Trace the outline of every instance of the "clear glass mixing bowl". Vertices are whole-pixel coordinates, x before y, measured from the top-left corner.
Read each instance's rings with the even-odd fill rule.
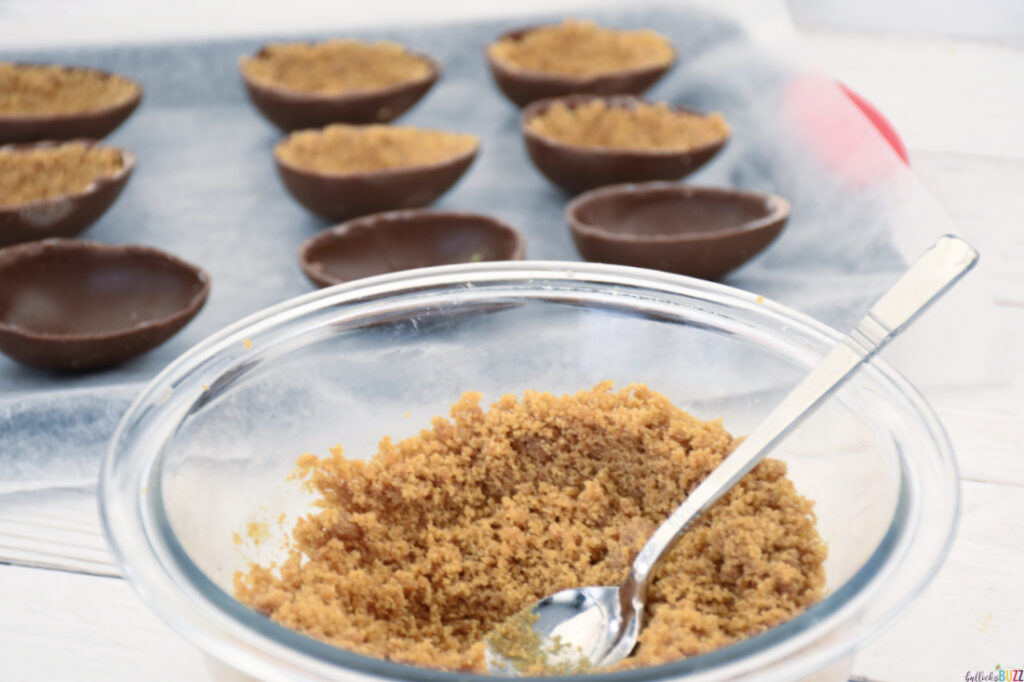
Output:
[[[287,478],[301,452],[323,453],[340,442],[349,456],[371,456],[381,435],[412,436],[466,390],[483,391],[486,401],[530,388],[560,393],[589,388],[600,381],[644,382],[699,418],[722,418],[732,434],[746,434],[840,337],[838,333],[793,311],[728,287],[653,271],[578,263],[523,262],[445,266],[367,279],[299,297],[255,315],[206,340],[175,361],[149,385],[129,410],[114,436],[101,476],[101,511],[107,535],[126,576],[141,595],[171,626],[224,665],[263,680],[406,680],[454,682],[488,678],[409,667],[356,655],[283,628],[232,599],[232,575],[250,559],[271,560],[283,534],[310,501]],[[667,665],[598,676],[603,680],[794,680],[825,672],[842,675],[850,655],[908,605],[932,577],[947,553],[958,515],[958,482],[950,445],[937,418],[918,392],[886,363],[874,360],[777,449],[799,491],[815,501],[820,532],[829,545],[828,594],[819,604],[779,627],[719,651]],[[232,541],[253,522],[273,535],[257,546]]]

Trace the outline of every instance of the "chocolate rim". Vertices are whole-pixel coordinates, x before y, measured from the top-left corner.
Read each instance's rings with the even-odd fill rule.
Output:
[[[287,138],[276,145],[273,150],[274,159],[277,164],[295,173],[303,175],[331,180],[344,180],[354,178],[398,176],[404,174],[411,174],[439,169],[465,161],[472,161],[477,155],[482,147],[482,140],[474,134],[475,146],[469,150],[430,164],[413,165],[367,171],[359,171],[344,173],[322,171],[302,166],[298,166],[282,159],[277,150],[286,142]],[[321,127],[305,130],[323,130]],[[435,131],[439,132],[453,132],[451,131]],[[422,130],[434,130],[432,129],[418,129]]]
[[[84,240],[60,238],[52,238],[7,246],[0,250],[0,271],[12,263],[48,251],[80,252],[84,251],[120,254],[132,254],[167,262],[188,273],[200,284],[199,290],[192,295],[187,304],[172,314],[139,322],[131,326],[112,330],[102,333],[45,333],[10,324],[0,317],[0,330],[28,339],[43,342],[62,341],[81,342],[98,341],[128,336],[149,328],[169,325],[181,321],[187,321],[197,314],[207,300],[211,287],[209,274],[200,267],[187,262],[165,251],[156,248],[133,244],[113,245]]]
[[[565,218],[571,230],[589,237],[615,242],[635,244],[665,244],[678,243],[683,244],[715,240],[764,228],[789,217],[791,213],[791,203],[780,195],[721,187],[702,186],[656,181],[645,183],[628,183],[602,187],[585,192],[569,202],[565,210]],[[601,226],[584,222],[577,214],[585,204],[595,200],[639,192],[680,194],[687,198],[698,196],[734,197],[739,196],[754,199],[762,199],[767,213],[759,218],[741,223],[734,227],[704,232],[694,232],[679,234],[648,234],[640,235],[609,230]]]
[[[115,149],[120,152],[122,160],[122,168],[116,173],[112,175],[102,175],[95,177],[88,186],[80,191],[67,193],[44,199],[37,199],[18,204],[10,205],[0,204],[0,216],[17,213],[58,202],[81,198],[98,192],[105,186],[119,182],[134,170],[137,158],[133,152],[124,148],[113,145],[105,145],[101,141],[87,138],[75,138],[68,140],[52,141],[48,140],[37,142],[0,145],[0,151],[7,150],[26,151],[37,148],[56,147],[72,144],[83,144],[90,148],[101,147]]]
[[[546,146],[570,152],[606,157],[662,158],[680,157],[718,151],[731,139],[731,131],[716,141],[684,149],[654,149],[616,148],[571,144],[563,142],[533,130],[527,125],[531,119],[543,113],[555,103],[563,102],[571,109],[587,101],[600,100],[604,101],[611,107],[634,106],[639,103],[654,104],[656,103],[629,95],[572,94],[563,96],[547,98],[535,101],[526,106],[520,114],[520,129],[523,136]],[[674,112],[703,116],[708,115],[701,111],[682,106],[664,103]]]
[[[474,220],[512,236],[514,245],[511,254],[503,260],[522,260],[525,256],[526,240],[520,231],[500,219],[484,214],[462,211],[454,211],[423,209],[401,209],[357,217],[333,226],[303,242],[297,252],[297,260],[304,274],[317,285],[323,287],[354,281],[339,279],[328,274],[322,266],[323,261],[312,260],[309,256],[311,250],[326,242],[338,241],[347,238],[353,231],[378,228],[382,226],[418,220],[427,216],[441,219]]]
[[[263,83],[250,77],[241,67],[243,59],[260,58],[271,44],[268,43],[260,47],[255,53],[239,58],[239,72],[246,85],[267,95],[288,101],[292,104],[317,103],[338,103],[353,102],[372,97],[391,95],[398,95],[408,89],[423,84],[433,85],[441,75],[442,65],[438,60],[426,54],[405,50],[410,54],[428,64],[430,72],[422,77],[409,79],[395,84],[374,89],[352,90],[334,94],[314,93],[292,89],[279,85]],[[288,41],[294,43],[313,45],[323,41]]]
[[[609,78],[635,78],[670,69],[676,63],[677,51],[670,41],[666,40],[672,52],[672,57],[663,63],[605,71],[584,76],[513,68],[491,56],[490,47],[506,39],[519,39],[537,29],[555,26],[560,24],[542,24],[514,29],[499,35],[497,39],[486,45],[484,50],[487,61],[491,68],[502,73],[506,77],[540,84],[555,85],[564,85],[577,88],[584,88]],[[621,31],[624,29],[611,29]]]
[[[143,96],[143,88],[139,82],[120,74],[90,67],[83,67],[54,63],[30,62],[10,62],[18,66],[56,66],[65,70],[90,72],[106,76],[119,78],[132,84],[135,88],[134,94],[122,101],[97,108],[68,112],[32,114],[0,114],[0,124],[23,124],[55,121],[67,121],[85,118],[106,116],[121,110],[132,110],[140,103]]]

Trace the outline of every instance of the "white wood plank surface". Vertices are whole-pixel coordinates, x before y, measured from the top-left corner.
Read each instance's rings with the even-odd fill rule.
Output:
[[[95,493],[91,491],[55,489],[19,493],[0,496],[0,555],[7,563],[43,568],[54,568],[106,577],[120,577],[121,571],[110,552],[100,526]]]
[[[1024,628],[1024,593],[1020,582],[1022,554],[1019,543],[1024,537],[1024,487],[966,482],[963,487],[963,513],[961,527],[949,559],[939,574],[923,595],[891,629],[856,655],[853,672],[855,676],[894,682],[933,682],[937,680],[963,680],[967,671],[991,671],[997,665],[1021,667],[1021,647]]]
[[[971,387],[951,389],[933,388],[923,392],[940,416],[956,451],[962,480],[1024,486],[1024,307],[1002,305],[998,307],[1000,325],[1005,346],[1009,380],[1005,385]]]
[[[998,303],[1024,305],[1024,180],[1024,154],[1016,159],[930,152],[914,152],[911,156],[912,168],[937,201],[982,254],[980,267],[989,279],[994,300]],[[1020,75],[1020,90],[1018,107],[1024,106],[1024,71]]]
[[[125,581],[66,572],[0,565],[0,680],[7,682],[184,682],[203,682],[210,679],[200,651],[174,633],[145,606]]]
[[[907,140],[915,170],[932,193],[981,250],[993,287],[1009,365],[1005,384],[926,392],[943,419],[956,448],[964,482],[963,519],[950,560],[917,604],[892,628],[858,654],[854,676],[881,682],[927,682],[964,679],[964,672],[1024,663],[1024,591],[1019,574],[1024,562],[1024,354],[1024,130],[1024,48],[957,41],[819,31],[804,32],[812,57],[884,110]],[[164,626],[122,580],[34,568],[0,566],[0,680],[20,682],[149,680],[153,682],[212,679],[198,651]]]

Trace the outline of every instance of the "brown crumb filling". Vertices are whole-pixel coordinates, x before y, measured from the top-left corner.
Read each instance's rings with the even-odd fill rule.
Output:
[[[604,100],[596,99],[570,106],[562,102],[555,102],[543,112],[527,121],[527,127],[534,132],[565,144],[604,148],[683,151],[719,141],[728,136],[731,131],[723,116],[716,112],[705,115],[693,114],[676,110],[666,104],[637,102],[631,106],[610,106]]]
[[[650,30],[623,31],[601,27],[590,21],[577,21],[568,18],[562,24],[537,28],[518,38],[504,38],[489,46],[488,53],[495,60],[510,69],[573,76],[587,76],[630,69],[665,65],[674,59],[674,51],[666,37]]]
[[[303,92],[326,94],[336,94],[353,91],[375,90],[427,77],[432,70],[430,64],[422,58],[409,52],[400,44],[388,41],[381,41],[370,43],[348,39],[332,39],[318,43],[274,43],[267,46],[261,55],[243,58],[240,63],[243,73],[256,82]]]
[[[473,135],[406,127],[379,125],[358,126],[335,124],[319,130],[307,130],[294,133],[275,147],[275,153],[282,161],[301,168],[330,173],[347,173],[366,172],[438,163],[469,152],[478,146],[478,139]]]
[[[54,198],[83,191],[99,178],[113,176],[123,169],[124,164],[121,153],[117,148],[90,146],[80,143],[68,143],[53,147],[16,148],[0,149],[0,206],[15,206],[34,201]]]
[[[0,62],[0,115],[40,115],[85,112],[113,106],[124,102],[138,93],[137,85],[119,76],[54,65],[24,65],[5,62]]]
[[[608,382],[567,397],[527,391],[521,401],[508,394],[484,411],[478,394],[466,392],[450,410],[451,419],[435,418],[431,429],[396,444],[385,436],[371,461],[348,460],[337,447],[328,458],[303,455],[298,470],[320,497],[319,510],[296,522],[289,556],[278,566],[252,566],[234,577],[237,598],[281,624],[346,649],[381,658],[434,668],[485,671],[483,637],[538,598],[573,586],[618,584],[649,534],[735,445],[718,421],[701,422],[641,384],[614,391]],[[767,458],[688,531],[658,572],[651,588],[647,621],[637,651],[621,667],[645,666],[693,656],[751,636],[795,616],[822,596],[826,549],[817,532],[811,502],[796,493],[782,462]]]

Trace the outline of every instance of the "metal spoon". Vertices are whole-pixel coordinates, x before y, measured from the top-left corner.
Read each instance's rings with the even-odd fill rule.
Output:
[[[619,587],[586,587],[564,590],[538,601],[520,622],[533,631],[525,633],[549,654],[544,654],[545,665],[555,665],[558,673],[575,672],[612,665],[629,655],[635,646],[643,618],[647,588],[659,560],[666,555],[686,531],[688,526],[753,468],[787,434],[920,313],[975,265],[979,254],[962,239],[949,235],[940,238],[874,305],[860,324],[823,358],[821,362],[732,453],[727,456],[652,535],[636,557],[624,582]],[[508,657],[489,639],[487,653],[488,669],[494,675],[519,677],[523,661]]]

